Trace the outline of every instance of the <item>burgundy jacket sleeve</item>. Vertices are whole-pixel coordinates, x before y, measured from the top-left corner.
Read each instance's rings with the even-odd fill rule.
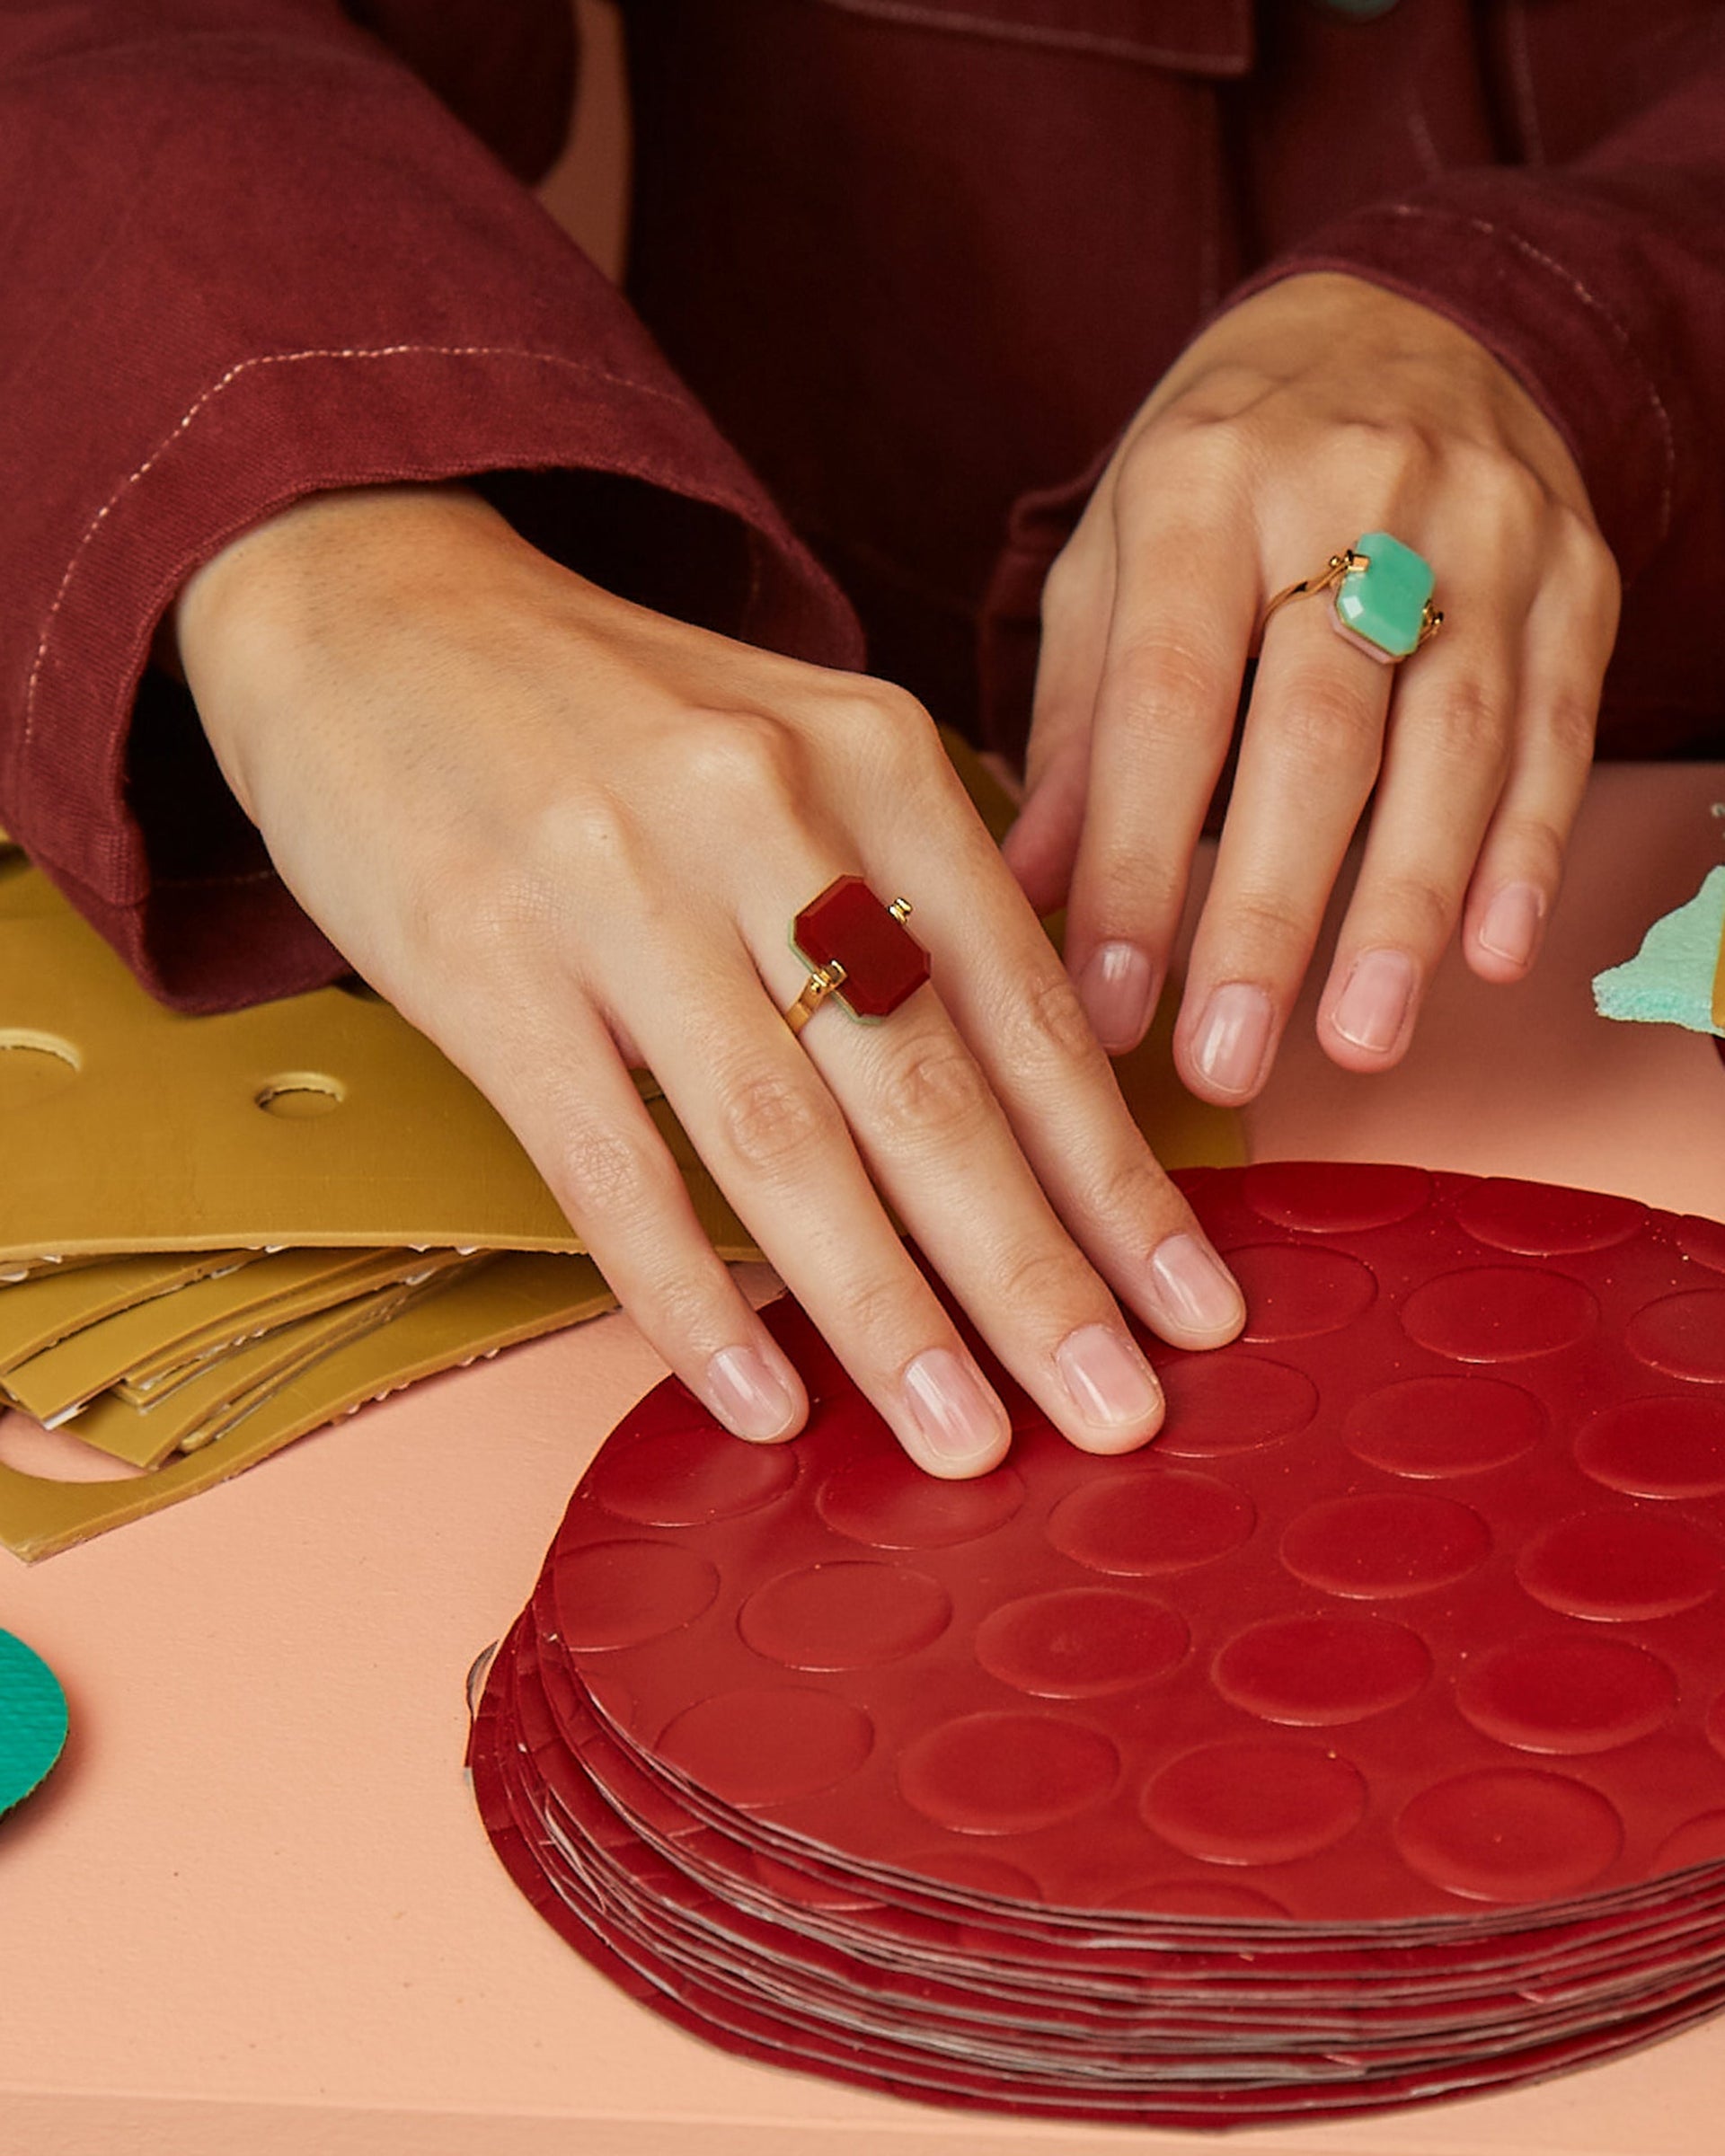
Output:
[[[1456,170],[1399,198],[1347,214],[1278,259],[1244,290],[1305,270],[1354,272],[1433,307],[1463,326],[1515,372],[1558,426],[1578,462],[1596,514],[1625,580],[1625,616],[1606,699],[1607,743],[1621,751],[1650,753],[1719,721],[1725,701],[1725,10],[1714,8],[1702,29],[1656,48],[1659,72],[1628,112],[1576,158],[1561,165]],[[1649,52],[1638,47],[1624,71],[1648,66]]]
[[[232,536],[289,499],[331,486],[480,474],[547,474],[506,482],[538,541],[618,588],[764,643],[835,664],[858,662],[850,614],[618,297],[504,165],[431,92],[438,55],[413,54],[417,73],[327,0],[11,0],[0,12],[0,210],[5,287],[0,319],[0,819],[158,994],[189,1010],[289,991],[333,976],[339,959],[288,899],[221,787],[184,693],[145,667],[155,628],[185,577]],[[388,5],[365,12],[386,31]]]

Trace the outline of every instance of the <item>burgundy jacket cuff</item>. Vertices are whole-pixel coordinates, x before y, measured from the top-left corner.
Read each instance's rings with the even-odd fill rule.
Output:
[[[228,807],[183,694],[149,675],[150,755],[133,753],[134,718],[155,626],[189,575],[234,535],[293,499],[328,487],[517,473],[548,473],[535,513],[584,571],[636,596],[643,563],[677,557],[692,613],[730,632],[816,660],[856,665],[861,643],[849,609],[669,369],[624,304],[534,201],[412,77],[328,9],[258,0],[241,35],[210,29],[207,0],[159,0],[155,15],[188,19],[128,43],[119,9],[28,10],[39,49],[11,55],[0,23],[0,183],[22,216],[0,334],[0,445],[10,502],[0,543],[0,817],[155,991],[188,1010],[288,992],[332,977],[341,962],[286,895]],[[81,13],[109,31],[112,52],[81,22],[51,56],[39,49],[54,22]]]

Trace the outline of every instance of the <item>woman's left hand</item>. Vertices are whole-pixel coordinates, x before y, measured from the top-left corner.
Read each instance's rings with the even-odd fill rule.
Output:
[[[1429,309],[1350,277],[1292,277],[1236,306],[1194,341],[1136,416],[1048,582],[1025,808],[1005,852],[1038,908],[1068,901],[1067,959],[1098,1034],[1117,1053],[1142,1037],[1168,967],[1196,843],[1233,737],[1243,676],[1267,600],[1373,530],[1389,531],[1433,563],[1444,630],[1402,666],[1382,665],[1335,632],[1327,596],[1284,605],[1266,627],[1214,877],[1189,963],[1175,1054],[1187,1084],[1220,1103],[1250,1100],[1267,1077],[1357,821],[1376,787],[1369,837],[1319,1006],[1318,1036],[1331,1058],[1358,1072],[1388,1068],[1405,1052],[1429,975],[1459,922],[1466,961],[1484,979],[1510,983],[1531,967],[1558,890],[1564,849],[1590,765],[1600,686],[1615,633],[1619,581],[1569,450],[1529,394],[1473,338]]]

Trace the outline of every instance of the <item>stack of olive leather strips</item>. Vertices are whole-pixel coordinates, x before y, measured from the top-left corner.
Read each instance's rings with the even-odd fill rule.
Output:
[[[227,1016],[189,1019],[159,1008],[19,853],[7,851],[0,873],[0,1401],[87,1447],[64,1480],[0,1460],[0,1542],[33,1560],[213,1484],[309,1430],[407,1383],[609,1308],[614,1300],[526,1157],[484,1100],[422,1037],[368,990],[339,986]],[[702,1223],[727,1259],[758,1254],[646,1081],[650,1110],[686,1171]],[[23,1447],[32,1466],[44,1464],[49,1447]]]

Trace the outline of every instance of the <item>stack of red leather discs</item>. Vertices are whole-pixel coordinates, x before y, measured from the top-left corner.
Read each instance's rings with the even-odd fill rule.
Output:
[[[1170,1401],[1163,1435],[1137,1455],[1101,1461],[1074,1451],[993,1365],[1016,1426],[1011,1462],[978,1482],[940,1483],[912,1467],[792,1303],[770,1315],[818,1403],[803,1437],[778,1448],[741,1445],[670,1382],[624,1418],[578,1489],[532,1600],[493,1663],[471,1752],[481,1812],[509,1873],[577,1950],[658,2010],[732,2051],[946,2104],[1178,2127],[1311,2118],[1516,2083],[1650,2042],[1725,2004],[1725,1226],[1589,1193],[1395,1168],[1288,1162],[1181,1178],[1250,1296],[1246,1338],[1208,1356],[1149,1346]]]

